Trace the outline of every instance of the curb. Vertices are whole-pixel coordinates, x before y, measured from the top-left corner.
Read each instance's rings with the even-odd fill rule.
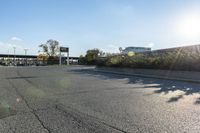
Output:
[[[165,77],[153,75],[138,74],[128,73],[116,72],[112,71],[100,70],[95,69],[97,70],[93,70],[93,71],[98,72],[107,73],[120,75],[131,76],[141,77],[148,78],[162,79],[171,80],[180,81],[185,82],[200,83],[200,80],[196,80],[181,78],[175,78],[171,77],[173,78],[167,77]]]

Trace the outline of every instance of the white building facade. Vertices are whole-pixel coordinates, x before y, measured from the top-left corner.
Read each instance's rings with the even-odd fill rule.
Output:
[[[151,51],[151,48],[145,47],[127,47],[123,50],[122,51],[123,54],[128,54],[130,52],[138,53],[149,52]]]

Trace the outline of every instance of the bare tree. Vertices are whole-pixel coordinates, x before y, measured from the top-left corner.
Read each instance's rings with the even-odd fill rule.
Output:
[[[43,51],[43,53],[49,56],[57,56],[59,51],[59,42],[55,40],[51,39],[49,40],[44,44],[39,45],[39,47],[41,47]]]

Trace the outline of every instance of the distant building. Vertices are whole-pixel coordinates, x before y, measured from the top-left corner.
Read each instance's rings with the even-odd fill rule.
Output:
[[[138,53],[149,52],[151,51],[151,48],[143,47],[127,47],[123,50],[122,51],[123,54],[128,54],[130,52]]]
[[[170,52],[183,52],[184,51],[188,53],[196,53],[200,54],[200,44],[196,44],[198,45],[192,45],[177,47],[162,49],[160,49],[151,51],[151,53],[156,54]]]

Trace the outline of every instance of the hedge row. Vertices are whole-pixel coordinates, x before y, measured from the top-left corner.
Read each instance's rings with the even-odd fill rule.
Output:
[[[170,50],[162,51],[158,51],[147,53],[141,54],[137,54],[133,56],[123,55],[115,55],[104,57],[98,58],[97,61],[97,66],[119,67],[137,68],[154,69],[164,69],[177,70],[196,71],[200,71],[200,53],[199,49],[189,48],[179,48]]]

